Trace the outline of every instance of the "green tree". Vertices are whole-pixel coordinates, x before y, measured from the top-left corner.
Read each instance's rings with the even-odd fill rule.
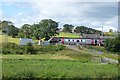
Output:
[[[73,25],[69,24],[64,24],[63,27],[63,32],[68,32],[72,33],[72,31],[74,27]]]
[[[106,39],[105,42],[105,46],[106,50],[114,52],[120,52],[120,35],[117,35],[119,36],[113,39]]]
[[[33,34],[37,39],[37,37],[44,38],[46,39],[44,40],[49,40],[50,38],[51,37],[56,35],[57,34],[58,34],[57,30],[58,32],[58,22],[56,22],[51,19],[44,19],[42,20],[37,24],[32,25],[33,33]]]
[[[90,28],[89,28],[85,26],[77,26],[74,31],[74,32],[79,33],[91,34],[95,33],[100,34],[101,32],[101,31]]]
[[[0,31],[1,29],[3,33],[13,37],[17,36],[18,34],[19,29],[15,27],[11,21],[1,21],[0,24]]]
[[[19,32],[18,37],[27,38],[31,38],[33,31],[31,28],[31,25],[29,24],[24,24],[21,28]]]
[[[18,35],[19,29],[14,26],[15,25],[11,25],[9,26],[8,35],[14,37]]]
[[[4,21],[6,20],[0,22],[0,31],[1,29],[3,33],[7,34],[9,29],[9,26],[14,24],[10,21]]]
[[[112,28],[111,30],[110,28],[109,32],[113,32]]]

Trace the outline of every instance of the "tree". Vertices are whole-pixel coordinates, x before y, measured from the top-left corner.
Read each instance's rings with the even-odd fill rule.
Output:
[[[72,31],[74,27],[73,25],[69,24],[64,24],[63,27],[63,32],[68,32],[72,33]]]
[[[17,36],[18,34],[19,29],[15,27],[11,21],[1,21],[0,24],[0,31],[1,29],[3,33],[13,37]]]
[[[109,32],[113,32],[112,28],[111,30],[110,28]]]
[[[56,35],[57,34],[58,34],[57,30],[58,32],[58,22],[56,22],[51,19],[44,19],[42,20],[37,24],[32,25],[32,27],[33,31],[34,29],[33,34],[37,39],[37,37],[44,38],[46,39],[44,40],[49,40],[50,38],[51,37]]]
[[[31,38],[31,37],[33,30],[31,29],[31,25],[29,24],[24,24],[21,28],[18,35],[19,37],[30,38]]]
[[[74,31],[74,32],[79,33],[92,34],[94,33],[99,34],[101,33],[101,31],[90,28],[83,26],[77,26]]]
[[[105,46],[106,50],[114,52],[120,52],[120,35],[117,35],[119,36],[113,39],[106,39],[105,42]]]
[[[9,26],[8,35],[14,37],[18,35],[19,29],[14,26],[15,25],[11,25]]]
[[[9,29],[9,26],[14,24],[10,21],[4,21],[6,20],[0,22],[0,31],[1,29],[3,33],[7,34]]]

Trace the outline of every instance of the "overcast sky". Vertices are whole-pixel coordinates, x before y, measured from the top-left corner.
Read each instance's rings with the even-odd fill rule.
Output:
[[[109,31],[109,29],[117,30],[118,28],[118,3],[116,2],[71,2],[65,1],[67,2],[1,2],[0,5],[0,17],[2,21],[5,20],[9,20],[13,22],[15,26],[20,28],[23,24],[27,23],[29,24],[33,24],[38,22],[42,19],[51,19],[55,21],[60,22],[59,25],[59,27],[61,27],[65,24],[71,24],[75,26],[80,26],[82,25],[93,28],[100,30],[102,30],[102,26],[102,24],[104,28],[103,29],[105,31]]]

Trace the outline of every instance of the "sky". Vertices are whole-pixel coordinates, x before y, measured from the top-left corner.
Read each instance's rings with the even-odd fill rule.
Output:
[[[24,2],[20,1],[17,2],[13,0],[13,1],[10,2],[5,0],[6,1],[0,2],[0,19],[1,21],[5,20],[12,21],[16,27],[20,28],[23,24],[33,24],[39,22],[43,19],[51,19],[57,22],[59,22],[59,28],[62,28],[64,24],[71,24],[75,26],[84,26],[92,28],[99,30],[102,30],[102,25],[103,27],[103,31],[106,32],[110,30],[108,29],[113,29],[114,31],[118,29],[118,2],[88,2],[70,1],[66,1],[56,2],[55,0],[51,1],[49,0],[45,2],[43,1],[28,1]]]

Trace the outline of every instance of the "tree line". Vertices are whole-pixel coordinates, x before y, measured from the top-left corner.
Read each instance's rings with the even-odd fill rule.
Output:
[[[49,37],[55,36],[59,34],[60,29],[58,28],[59,22],[57,22],[51,19],[43,19],[39,22],[31,25],[29,24],[25,24],[20,27],[22,28],[19,28],[15,27],[13,23],[10,21],[0,21],[0,29],[2,32],[3,33],[13,37],[24,38],[35,38],[33,39],[45,38],[45,40],[47,40],[51,38]],[[91,34],[95,33],[93,34],[99,34],[103,33],[101,31],[86,27],[87,26],[78,26],[75,28],[76,27],[70,24],[65,24],[64,23],[62,32],[77,33],[82,33]]]
[[[101,34],[102,32],[101,31],[90,28],[89,28],[85,26],[76,26],[76,27],[70,24],[66,24],[64,25],[63,26],[63,32],[77,33],[81,33],[90,34]]]

